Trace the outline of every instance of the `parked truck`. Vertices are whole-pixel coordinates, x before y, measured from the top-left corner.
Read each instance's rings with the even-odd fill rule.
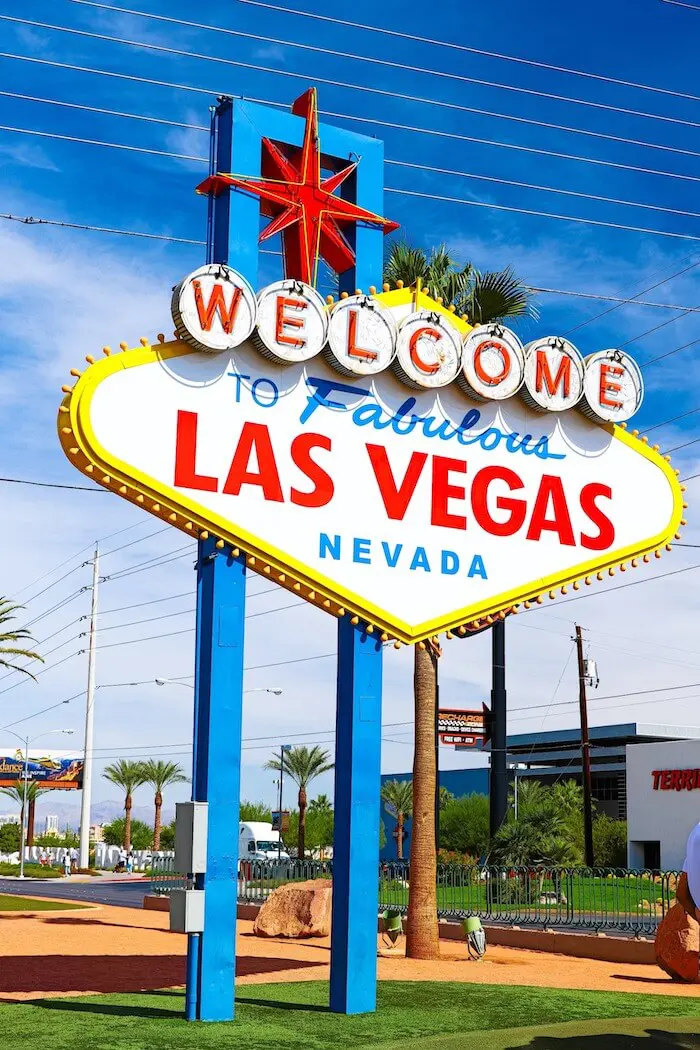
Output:
[[[262,861],[289,860],[290,858],[283,841],[278,830],[273,829],[272,824],[265,822],[240,822],[239,829],[239,857],[241,861]]]

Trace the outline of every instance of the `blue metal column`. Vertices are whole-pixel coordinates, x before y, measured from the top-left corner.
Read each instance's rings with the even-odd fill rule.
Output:
[[[376,993],[381,733],[382,647],[377,634],[368,634],[346,616],[338,621],[338,639],[335,796],[330,995],[330,1007],[333,1012],[349,1014],[371,1012],[376,1009]]]
[[[222,95],[218,100],[218,105],[212,110],[210,132],[209,174],[213,175],[220,172],[228,173],[231,168],[233,124],[233,100]],[[218,197],[209,196],[207,222],[207,263],[228,263],[229,251],[230,189],[226,188]]]
[[[197,887],[205,891],[204,931],[199,938],[196,998],[196,1019],[203,1021],[230,1021],[234,1015],[234,997],[242,714],[245,599],[246,574],[244,556],[234,557],[224,551],[217,551],[214,537],[199,544],[193,785],[192,800],[208,802],[207,873],[197,877]],[[190,943],[190,957],[196,953],[196,944]],[[188,965],[188,984],[193,976]],[[188,985],[187,998],[192,996]]]

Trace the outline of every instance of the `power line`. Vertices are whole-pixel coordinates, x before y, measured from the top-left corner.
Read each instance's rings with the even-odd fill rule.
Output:
[[[646,368],[690,347],[697,345],[700,341],[700,339],[694,339],[670,351],[642,363],[640,367]]]
[[[640,432],[642,434],[647,434],[658,428],[668,425],[682,419],[700,412],[700,407],[685,412],[659,423],[653,425]]]
[[[632,581],[602,590],[595,590],[591,592],[564,599],[557,604],[561,605],[591,597],[604,595],[617,590],[635,586],[658,580],[700,568],[700,564],[689,566],[661,574]]]
[[[61,228],[76,229],[95,232],[180,243],[201,246],[205,245],[205,241],[145,232],[104,227],[43,218],[37,218],[32,216],[22,217],[7,213],[1,213],[0,218],[21,223],[27,225],[48,225]],[[0,479],[17,483],[30,484],[39,484],[35,482],[21,481],[14,479]],[[61,486],[59,487],[84,489],[82,486]],[[89,491],[107,491],[98,488]]]
[[[664,455],[683,449],[700,441],[700,437],[697,437],[684,443],[673,447],[670,449],[665,450]]]
[[[241,3],[290,15],[303,17],[361,30],[446,48],[495,59],[577,76],[598,81],[694,101],[700,101],[700,96],[647,84],[612,77],[591,72],[468,46],[449,41],[435,39],[396,30],[350,21],[299,9],[293,9],[260,0],[238,0]],[[696,10],[700,9],[676,0],[662,0],[662,2],[675,3],[679,6],[686,6]]]
[[[0,131],[23,134],[80,144],[85,144],[125,150],[133,152],[173,159],[201,162],[205,162],[206,158],[192,155],[182,154],[146,147],[139,147],[131,145],[91,139],[77,136],[61,134],[56,132],[46,132],[33,129],[21,128],[8,125],[0,125]]]
[[[0,477],[0,482],[5,483],[18,484],[56,489],[62,489],[82,491],[97,492],[101,493],[107,491],[94,486],[90,487],[56,483],[40,482],[32,480]]]
[[[69,0],[73,3],[149,19],[261,42],[385,67],[505,91],[611,112],[697,128],[700,123],[660,114],[647,112],[510,84],[473,77],[349,52],[202,23],[194,22],[127,8],[120,8],[90,0]],[[150,49],[163,53],[254,69],[275,74],[308,79],[308,74],[289,71],[282,68],[260,66],[219,57],[150,43],[109,36],[69,27],[29,20],[2,14],[4,20],[111,42]],[[314,74],[315,81],[349,89],[358,89],[411,101],[475,112],[484,112],[430,99],[426,99],[339,81],[329,81]],[[515,117],[506,118],[529,123],[540,123]],[[486,113],[492,116],[505,116],[501,114]],[[568,131],[577,129],[563,128]]]

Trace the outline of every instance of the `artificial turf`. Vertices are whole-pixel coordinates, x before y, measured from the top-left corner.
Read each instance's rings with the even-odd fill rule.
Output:
[[[489,1045],[475,1033],[511,1030],[520,1041],[505,1044],[515,1047],[531,1045],[521,1040],[525,1027],[614,1018],[654,1018],[657,1028],[663,1030],[665,1018],[691,1018],[684,1027],[700,1032],[700,998],[454,983],[411,982],[383,982],[379,986],[377,1014],[345,1017],[327,1012],[328,985],[319,981],[287,984],[248,985],[237,989],[237,1020],[232,1024],[187,1024],[183,1019],[183,993],[166,990],[151,993],[40,1000],[18,1004],[0,1004],[0,1030],[12,1033],[13,1045],[40,1045],[49,1031],[52,1050],[193,1050],[239,1048],[263,1050],[281,1046],[286,1050],[324,1050],[328,1048],[403,1047],[412,1042],[416,1050],[426,1046],[457,1050]],[[587,1038],[591,1050],[611,1050],[636,1043],[609,1042],[599,1034]],[[543,1042],[533,1033],[532,1047],[564,1046],[561,1041]],[[676,1041],[667,1045],[681,1047],[688,1044]]]
[[[83,909],[84,905],[67,902],[61,902],[37,898],[30,898],[6,894],[0,894],[0,912],[54,911]]]

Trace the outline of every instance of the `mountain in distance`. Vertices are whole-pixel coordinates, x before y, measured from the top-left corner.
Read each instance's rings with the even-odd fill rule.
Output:
[[[37,802],[36,825],[37,833],[41,833],[46,814],[58,815],[59,826],[62,830],[67,826],[78,828],[80,820],[80,792],[61,792],[55,791],[48,795],[42,796]],[[91,824],[95,825],[107,824],[124,814],[123,802],[109,799],[91,804]],[[132,818],[152,826],[154,816],[153,806],[137,805],[132,808]],[[169,807],[166,805],[163,810],[163,824],[170,823],[174,818],[174,806]],[[7,805],[7,813],[12,811],[11,803]],[[0,803],[0,810],[4,810],[2,803]]]

